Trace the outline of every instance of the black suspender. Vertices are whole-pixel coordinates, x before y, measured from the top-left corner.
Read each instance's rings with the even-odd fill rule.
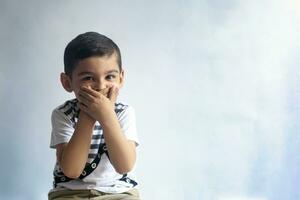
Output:
[[[108,152],[105,143],[104,144],[100,144],[96,158],[89,164],[85,167],[82,173],[78,179],[82,179],[84,178],[93,172],[97,167],[101,159],[101,156],[105,153],[109,159],[109,157]],[[68,178],[70,177],[65,176],[63,172],[59,172],[61,173],[54,173],[54,184],[53,182],[54,187],[56,187],[58,183],[67,182],[75,179]]]

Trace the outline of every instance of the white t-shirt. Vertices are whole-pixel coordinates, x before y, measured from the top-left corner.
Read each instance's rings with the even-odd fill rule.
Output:
[[[93,189],[109,193],[118,193],[125,192],[134,187],[137,187],[136,179],[134,173],[134,169],[130,172],[124,175],[117,173],[110,162],[106,152],[99,156],[100,162],[90,174],[80,179],[67,180],[57,162],[54,168],[54,180],[63,180],[58,182],[54,182],[54,187],[50,192],[63,189]],[[53,110],[51,120],[52,118],[52,130],[50,146],[51,148],[55,148],[57,144],[69,142],[74,132],[77,121],[78,120],[79,110],[76,99],[66,102]],[[123,133],[129,141],[130,140],[135,141],[136,145],[139,145],[136,128],[135,115],[134,109],[130,106],[119,103],[118,102],[115,106],[115,110]],[[98,155],[98,151],[99,147],[105,145],[105,142],[102,128],[99,122],[96,122],[93,133],[88,158],[86,166],[93,164],[93,162]]]

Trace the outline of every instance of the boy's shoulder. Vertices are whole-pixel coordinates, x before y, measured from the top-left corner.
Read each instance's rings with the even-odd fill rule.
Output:
[[[66,120],[73,123],[75,122],[75,118],[77,118],[79,113],[79,108],[77,104],[78,100],[76,99],[72,99],[66,101],[53,109],[52,114],[52,119],[58,119],[66,121],[64,120]]]
[[[135,116],[135,109],[129,104],[122,102],[119,102],[115,103],[115,111],[118,117],[122,118],[126,116]]]
[[[116,104],[115,102],[115,112],[118,113],[119,113],[125,110],[126,109],[130,108],[132,107],[127,104],[121,102],[117,102]]]
[[[54,110],[62,110],[60,111],[70,108],[74,108],[78,107],[77,104],[78,100],[76,99],[72,99],[68,100],[56,107]]]

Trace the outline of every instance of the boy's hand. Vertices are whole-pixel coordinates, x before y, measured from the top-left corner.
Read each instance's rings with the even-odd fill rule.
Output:
[[[105,123],[106,119],[106,118],[111,115],[108,115],[114,113],[114,107],[118,94],[119,88],[113,85],[109,88],[108,92],[102,93],[87,87],[82,87],[78,93],[79,107],[79,108],[85,112],[93,118],[101,123],[101,122]],[[107,97],[106,98],[105,93],[107,93]]]

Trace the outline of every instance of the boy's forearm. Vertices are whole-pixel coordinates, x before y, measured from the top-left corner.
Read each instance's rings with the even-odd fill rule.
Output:
[[[83,170],[85,166],[87,160],[90,147],[90,144],[92,136],[95,120],[89,117],[86,113],[82,112],[80,112],[77,124],[73,135],[69,142],[62,152],[62,156],[61,160],[60,165],[65,175],[71,178],[75,178],[79,177]]]
[[[134,142],[129,141],[122,132],[119,122],[115,113],[114,112],[110,113],[107,113],[107,116],[105,122],[100,122],[103,128],[105,141],[106,141],[106,144],[110,158],[110,160],[116,171],[121,174],[124,174],[130,171],[133,167],[135,163],[136,158],[135,145],[136,144],[132,145]]]

